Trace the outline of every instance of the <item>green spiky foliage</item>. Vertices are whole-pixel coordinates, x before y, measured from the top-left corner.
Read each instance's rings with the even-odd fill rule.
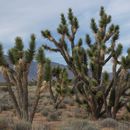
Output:
[[[63,69],[58,66],[59,67],[53,68],[53,72],[52,72],[54,77],[56,77],[56,83],[55,81],[56,85],[55,83],[55,89],[57,94],[58,96],[58,94],[62,96],[66,95],[67,90],[68,86],[68,80],[69,82],[68,78],[68,74],[66,70],[67,69]]]
[[[36,48],[35,41],[36,39],[34,34],[32,35],[31,36],[31,40],[30,41],[29,48],[26,52],[25,50],[25,58],[26,62],[30,63],[33,59],[33,56],[35,52],[35,46]]]
[[[15,44],[13,48],[9,49],[8,53],[9,61],[10,61],[12,65],[9,64],[6,60],[3,52],[2,45],[0,45],[0,67],[2,68],[1,70],[4,77],[8,84],[8,88],[9,94],[14,104],[14,108],[16,109],[17,115],[19,118],[24,120],[32,122],[33,120],[34,115],[36,111],[37,105],[38,107],[38,103],[40,96],[40,88],[42,87],[43,75],[43,66],[45,62],[44,50],[40,48],[36,54],[36,58],[38,65],[37,87],[36,94],[36,101],[35,99],[34,104],[32,107],[32,111],[29,111],[28,94],[28,79],[29,69],[32,62],[34,58],[35,54],[35,41],[36,39],[34,34],[32,34],[30,40],[29,47],[26,51],[26,49],[24,49],[24,45],[22,39],[19,37],[18,36],[15,40]],[[13,91],[12,89],[12,86],[15,86],[16,90],[17,91]]]
[[[54,78],[54,82],[53,86],[54,84],[55,98],[55,105],[54,103],[56,110],[58,108],[60,104],[63,100],[66,95],[69,94],[69,86],[68,88],[69,83],[68,74],[66,69],[64,67],[62,70],[62,68],[58,66],[52,69],[52,77]]]
[[[77,43],[76,34],[79,28],[78,19],[74,15],[72,9],[69,9],[68,14],[68,20],[63,13],[61,16],[61,21],[57,29],[58,34],[60,35],[60,39],[58,40],[53,36],[49,30],[41,31],[42,36],[47,39],[54,44],[53,48],[47,44],[43,45],[45,49],[56,52],[60,52],[67,64],[69,68],[73,73],[75,77],[74,88],[78,89],[80,88],[81,95],[83,96],[88,107],[88,112],[91,113],[92,117],[97,119],[98,118],[105,114],[114,118],[116,118],[116,114],[129,100],[125,98],[126,92],[129,88],[129,78],[128,74],[128,70],[130,67],[130,49],[128,49],[127,56],[122,56],[123,45],[117,43],[119,36],[119,26],[111,23],[111,16],[106,13],[103,6],[101,7],[99,15],[100,15],[99,23],[98,24],[94,18],[91,19],[90,27],[92,31],[93,37],[92,39],[88,33],[86,36],[86,42],[87,48],[85,48],[85,44],[80,37]],[[112,76],[112,80],[109,76],[108,72],[104,72],[104,68],[109,61],[113,61],[111,64]],[[122,100],[122,96],[123,98],[125,100]]]
[[[44,64],[46,59],[45,58],[44,50],[41,46],[38,50],[37,54],[36,55],[36,61],[40,64]]]
[[[53,102],[54,108],[58,109],[59,106],[63,100],[67,93],[68,95],[69,93],[69,86],[68,88],[69,83],[68,74],[66,69],[63,69],[59,66],[53,68],[52,69],[51,64],[49,59],[46,59],[46,63],[44,68],[45,72],[44,79],[48,84],[49,92],[50,92],[50,96]]]

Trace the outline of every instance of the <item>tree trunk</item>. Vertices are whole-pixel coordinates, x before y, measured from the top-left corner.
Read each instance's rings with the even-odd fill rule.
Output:
[[[13,103],[17,113],[18,116],[21,120],[21,112],[17,101],[13,91],[11,87],[12,87],[10,83],[10,81],[7,75],[4,75],[4,77],[8,84],[8,91]]]
[[[25,120],[29,120],[28,117],[29,119],[28,115],[29,117],[28,112],[28,81],[27,80],[28,76],[27,78],[28,72],[23,72],[23,90],[24,98],[23,96],[24,103],[23,101],[24,105],[23,107],[24,109],[24,114],[23,112],[24,118]]]
[[[56,98],[55,98],[52,88],[52,84],[50,79],[49,84],[49,88],[50,96],[54,103],[56,102]]]
[[[33,105],[33,107],[32,112],[31,112],[29,121],[32,123],[33,121],[33,119],[35,115],[36,109],[38,105],[40,97],[40,95],[39,93],[36,97],[36,99]]]

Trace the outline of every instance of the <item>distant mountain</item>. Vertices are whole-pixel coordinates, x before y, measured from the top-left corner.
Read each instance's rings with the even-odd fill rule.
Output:
[[[29,74],[29,78],[28,76],[29,80],[30,81],[36,80],[37,72],[37,63],[34,61],[33,61],[30,67]],[[68,72],[69,78],[72,78],[73,77],[73,73],[70,71],[66,65],[63,65],[58,63],[52,62],[51,64],[52,68],[58,66],[60,66],[62,68],[66,68]],[[0,74],[0,82],[5,82],[5,81],[1,73]],[[8,56],[5,56],[5,58],[8,62],[10,65],[10,62]]]
[[[36,80],[37,72],[37,63],[34,61],[33,61],[30,67],[29,74],[28,79],[29,77],[29,81],[35,81]],[[73,74],[68,68],[66,65],[58,64],[60,63],[51,62],[51,64],[52,68],[58,66],[60,66],[62,68],[66,68],[67,69],[69,78],[72,79],[73,75]],[[1,73],[0,74],[0,82],[5,82],[5,81]],[[9,64],[10,64],[10,62],[8,56],[5,56],[5,57]],[[110,79],[112,79],[112,73],[109,73]],[[90,76],[91,74],[91,72],[89,71]]]
[[[32,62],[31,67],[30,65],[29,79],[31,81],[36,79],[37,73],[37,63],[36,62]],[[66,68],[67,69],[69,78],[72,78],[73,77],[73,73],[69,70],[67,66],[57,63],[53,62],[51,62],[52,69],[53,68],[57,66],[60,66],[62,68]]]

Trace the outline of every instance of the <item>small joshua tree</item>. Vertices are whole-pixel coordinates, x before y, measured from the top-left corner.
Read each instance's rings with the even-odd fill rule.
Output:
[[[57,109],[63,100],[65,96],[69,94],[69,85],[68,87],[69,83],[68,74],[66,69],[64,67],[63,69],[58,66],[54,68],[53,67],[52,74],[55,79],[54,82],[54,86],[56,94],[55,99],[56,99],[55,102],[55,108]]]
[[[77,42],[75,39],[77,31],[79,27],[78,20],[74,15],[71,9],[69,9],[68,16],[68,22],[63,14],[61,14],[61,22],[57,30],[61,38],[58,40],[54,38],[49,30],[41,31],[43,37],[48,39],[49,41],[53,43],[55,47],[53,48],[46,44],[43,45],[45,49],[56,52],[60,52],[67,64],[69,68],[73,73],[75,77],[74,87],[77,88],[80,86],[80,91],[85,100],[88,107],[88,112],[91,112],[92,117],[96,119],[100,117],[104,114],[111,117],[116,118],[116,113],[124,106],[129,102],[130,97],[130,93],[126,93],[130,86],[128,69],[130,68],[130,49],[128,49],[127,56],[121,56],[123,47],[120,43],[116,45],[119,35],[119,26],[117,25],[111,24],[111,16],[107,15],[103,7],[101,7],[99,24],[95,23],[95,19],[91,19],[91,28],[93,35],[92,41],[89,34],[86,35],[86,40],[87,48],[85,48],[85,44],[83,44],[81,37]],[[111,63],[112,73],[112,79],[110,79],[108,72],[105,72],[103,68],[112,58],[113,62]]]
[[[15,45],[13,48],[9,49],[8,54],[9,60],[11,63],[10,65],[5,59],[2,47],[2,45],[0,45],[0,61],[1,71],[5,79],[5,80],[8,84],[8,88],[9,94],[12,100],[17,113],[17,116],[21,119],[32,122],[34,117],[40,96],[42,86],[43,76],[43,67],[45,62],[45,58],[43,49],[41,47],[35,55],[35,38],[36,39],[34,35],[31,35],[31,39],[29,44],[29,48],[26,50],[25,51],[24,46],[21,38],[19,37],[18,36],[15,40]],[[28,94],[28,79],[29,69],[31,64],[33,60],[36,54],[36,60],[38,64],[37,78],[36,97],[34,103],[32,107],[32,111],[29,111]],[[13,90],[13,86],[15,86],[16,92]]]
[[[55,102],[56,98],[55,100],[55,97],[52,86],[52,72],[51,61],[48,59],[46,59],[45,68],[44,69],[45,71],[44,80],[47,82],[50,94],[52,100]]]
[[[45,73],[44,80],[47,81],[48,86],[51,98],[53,100],[54,106],[57,109],[63,100],[66,94],[69,93],[68,82],[69,84],[68,74],[65,68],[63,68],[63,69],[58,66],[53,68],[51,67],[51,63],[49,59],[48,58],[45,64]]]

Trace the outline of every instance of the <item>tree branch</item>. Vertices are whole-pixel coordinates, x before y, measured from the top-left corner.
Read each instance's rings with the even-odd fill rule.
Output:
[[[112,55],[111,53],[105,60],[103,64],[104,65],[111,59]]]
[[[57,48],[52,48],[47,45],[43,45],[45,44],[41,45],[47,50],[55,52],[59,52],[60,50]]]

